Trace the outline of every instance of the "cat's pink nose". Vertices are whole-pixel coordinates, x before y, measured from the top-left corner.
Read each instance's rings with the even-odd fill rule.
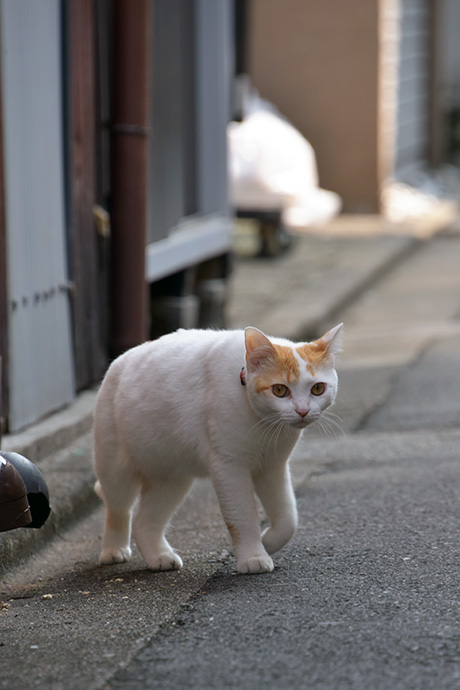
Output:
[[[297,408],[297,407],[295,408],[298,415],[303,418],[307,416],[310,410],[308,409],[310,408]]]

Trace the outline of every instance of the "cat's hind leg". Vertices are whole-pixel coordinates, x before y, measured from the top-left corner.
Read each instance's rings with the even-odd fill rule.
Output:
[[[102,548],[99,559],[99,565],[105,565],[119,563],[130,560],[132,552],[130,546],[131,530],[132,508],[140,489],[140,482],[131,476],[117,476],[116,480],[113,476],[100,477],[95,487],[96,492],[103,499],[106,509],[104,532],[102,542]]]
[[[137,545],[145,561],[150,569],[156,571],[179,569],[183,566],[181,558],[172,548],[164,536],[170,518],[183,499],[193,483],[193,479],[186,477],[172,479],[157,477],[143,483],[139,509],[133,524],[133,534]]]

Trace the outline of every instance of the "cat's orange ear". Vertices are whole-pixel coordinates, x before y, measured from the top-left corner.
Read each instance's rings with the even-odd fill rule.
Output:
[[[268,338],[259,330],[253,327],[248,327],[245,331],[246,361],[250,371],[257,369],[265,360],[276,358],[276,350]]]
[[[328,354],[334,357],[342,351],[343,337],[343,323],[341,323],[336,326],[327,332],[320,340],[321,343],[324,343]]]

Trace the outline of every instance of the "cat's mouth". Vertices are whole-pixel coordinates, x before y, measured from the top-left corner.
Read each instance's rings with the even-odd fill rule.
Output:
[[[312,422],[311,418],[310,420],[306,418],[301,418],[294,420],[291,422],[291,426],[297,429],[304,429]]]

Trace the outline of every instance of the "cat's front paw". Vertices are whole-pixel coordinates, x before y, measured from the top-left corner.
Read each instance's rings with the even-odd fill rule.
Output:
[[[257,555],[246,559],[238,560],[237,565],[237,572],[241,574],[254,574],[272,572],[274,568],[273,560],[267,555]]]
[[[99,565],[108,565],[116,563],[120,563],[125,562],[130,560],[132,553],[131,548],[128,546],[124,547],[104,547],[101,552],[99,559]]]
[[[276,528],[272,527],[267,528],[262,534],[262,543],[268,554],[273,554],[280,550],[283,546],[289,542],[294,535],[296,530],[296,519],[291,519],[293,520],[287,521]]]
[[[177,570],[182,568],[183,564],[182,560],[179,555],[172,551],[170,552],[163,553],[157,556],[151,556],[145,560],[150,570],[156,571]]]

